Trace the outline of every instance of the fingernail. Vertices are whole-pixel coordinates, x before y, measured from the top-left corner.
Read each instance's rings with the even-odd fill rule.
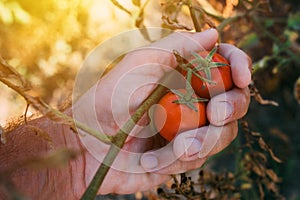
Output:
[[[214,106],[213,110],[214,110],[213,114],[215,123],[216,122],[222,122],[229,118],[232,114],[233,112],[233,108],[231,104],[225,101],[221,101],[223,102],[219,102]]]
[[[158,166],[158,161],[155,155],[151,154],[145,154],[147,155],[143,155],[141,158],[141,163],[143,167],[148,169],[152,169]]]
[[[200,141],[194,138],[186,138],[184,143],[185,147],[184,153],[185,152],[187,156],[192,156],[199,152],[201,148],[201,144]]]

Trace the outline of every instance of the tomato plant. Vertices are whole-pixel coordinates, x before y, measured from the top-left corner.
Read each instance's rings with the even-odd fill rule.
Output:
[[[191,80],[191,84],[196,93],[199,97],[208,98],[208,99],[214,96],[229,90],[233,87],[233,83],[231,73],[231,68],[229,62],[223,56],[216,52],[217,48],[214,48],[211,52],[203,51],[197,53],[193,53],[194,58],[190,60],[186,66],[192,67],[193,73]],[[184,68],[181,73],[186,76],[187,72]]]
[[[198,97],[194,94],[189,94],[189,91],[185,89],[180,89],[178,90],[172,90],[162,97],[158,103],[159,106],[155,109],[154,114],[154,123],[161,136],[170,141],[179,133],[183,131],[194,129],[205,125],[207,121],[206,114],[206,105],[205,100]]]

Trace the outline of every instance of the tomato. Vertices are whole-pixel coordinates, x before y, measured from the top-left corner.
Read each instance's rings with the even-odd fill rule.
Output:
[[[203,126],[207,123],[206,112],[206,102],[197,102],[193,103],[194,107],[198,110],[194,110],[185,104],[175,103],[174,101],[178,100],[181,98],[172,92],[168,92],[167,94],[162,97],[158,103],[159,106],[154,110],[154,123],[161,136],[165,138],[166,140],[170,141],[180,132],[189,130],[197,128]],[[187,94],[185,89],[179,89],[178,91],[183,94]],[[198,98],[194,93],[193,98]]]
[[[221,55],[217,53],[215,53],[212,58],[211,63],[215,62],[227,64],[226,66],[212,67],[207,70],[210,70],[211,78],[207,77],[207,74],[202,70],[194,73],[198,73],[201,77],[208,79],[212,82],[209,82],[202,80],[194,74],[192,76],[191,80],[191,84],[196,94],[200,97],[204,98],[208,98],[208,99],[214,96],[229,90],[233,88],[233,83],[231,73],[231,69],[228,61]],[[210,53],[205,51],[202,51],[198,53],[202,58],[204,58]],[[185,70],[184,71],[183,69],[182,74],[186,76],[186,74],[187,74]],[[196,67],[195,65],[194,63],[194,67]]]

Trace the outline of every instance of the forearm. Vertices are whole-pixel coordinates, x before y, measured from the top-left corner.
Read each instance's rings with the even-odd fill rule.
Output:
[[[76,199],[83,191],[85,187],[84,182],[85,153],[77,135],[73,133],[70,127],[53,122],[44,117],[28,122],[28,125],[22,125],[10,132],[6,133],[7,144],[0,144],[0,193],[0,200],[3,193],[8,194],[7,188],[4,187],[6,180],[11,180],[18,191],[33,199]],[[63,148],[67,148],[76,152],[76,157],[68,162],[68,156],[60,161],[66,161],[65,166],[60,163],[43,162],[43,158]],[[52,166],[47,167],[47,163]]]

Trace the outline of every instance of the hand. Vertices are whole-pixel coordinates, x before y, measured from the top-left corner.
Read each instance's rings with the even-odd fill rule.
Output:
[[[237,134],[237,119],[241,118],[247,111],[250,99],[249,91],[247,87],[251,80],[251,62],[249,58],[244,52],[229,44],[220,44],[219,53],[229,60],[231,64],[233,80],[235,85],[234,89],[216,96],[211,99],[207,107],[207,116],[210,123],[209,126],[181,133],[171,142],[167,144],[159,135],[154,133],[149,125],[149,119],[146,114],[130,134],[123,148],[118,155],[106,177],[99,192],[102,194],[107,193],[131,193],[149,189],[170,179],[170,174],[178,173],[198,168],[206,161],[207,157],[217,153],[230,144]],[[128,120],[130,116],[148,96],[166,73],[174,69],[177,64],[172,51],[176,50],[185,57],[189,57],[192,51],[209,50],[213,48],[218,38],[217,30],[212,29],[199,33],[174,33],[165,38],[146,47],[129,53],[107,74],[78,101],[73,107],[74,117],[80,121],[84,121],[90,126],[112,136]],[[86,134],[81,139],[88,151],[85,161],[86,185],[89,183],[100,163],[108,152],[109,146]],[[127,184],[119,184],[123,182]]]

